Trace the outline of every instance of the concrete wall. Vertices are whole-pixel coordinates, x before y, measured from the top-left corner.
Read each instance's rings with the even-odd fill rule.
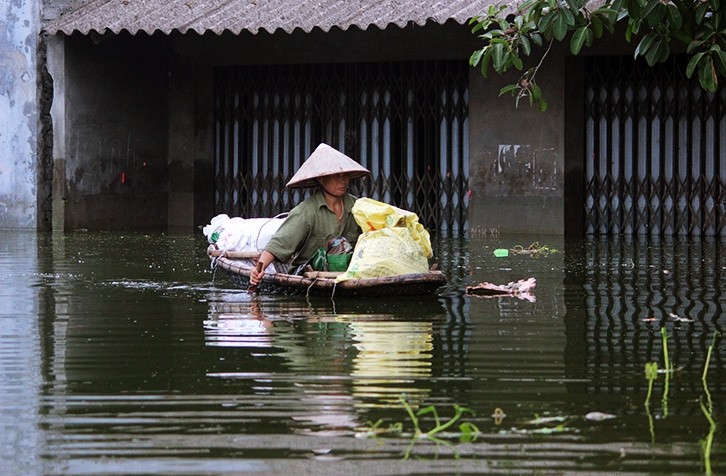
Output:
[[[39,0],[16,0],[2,3],[2,17],[0,21],[0,106],[0,228],[36,229],[37,223],[38,135],[39,131],[38,64],[37,60],[39,43],[38,32],[40,27]]]
[[[106,37],[74,35],[70,37],[57,37],[52,45],[49,63],[56,87],[55,96],[62,97],[63,104],[53,105],[53,119],[56,145],[54,149],[55,172],[54,212],[63,214],[63,218],[54,217],[55,227],[70,230],[81,228],[94,229],[165,229],[167,225],[168,191],[169,77],[167,37],[134,36],[123,34]]]
[[[537,78],[549,107],[544,113],[529,105],[527,98],[523,98],[517,108],[511,95],[499,96],[499,90],[505,85],[516,82],[521,73],[517,71],[500,76],[490,70],[489,75],[485,80],[478,70],[470,70],[470,169],[469,184],[471,192],[469,214],[471,226],[484,232],[516,233],[560,234],[564,232],[565,88],[564,51],[552,51]]]

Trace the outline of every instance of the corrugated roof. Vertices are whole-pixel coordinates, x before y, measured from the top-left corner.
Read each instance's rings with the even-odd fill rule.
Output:
[[[363,29],[373,26],[383,29],[392,24],[403,27],[412,22],[421,26],[430,20],[441,24],[451,19],[463,24],[471,17],[484,13],[493,0],[138,0],[92,0],[83,6],[46,23],[43,29],[50,34],[63,33],[69,35],[76,31],[86,35],[92,31],[103,34],[109,31],[115,33],[125,30],[133,34],[144,32],[151,34],[158,31],[168,34],[175,30],[184,33],[191,31],[201,34],[212,31],[217,34],[227,31],[237,34],[245,30],[255,34],[262,30],[273,33],[279,29],[289,33],[298,28],[306,32],[318,27],[326,32],[335,27],[345,30],[353,26]]]

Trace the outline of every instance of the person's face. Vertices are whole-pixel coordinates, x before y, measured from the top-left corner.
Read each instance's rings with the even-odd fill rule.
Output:
[[[342,197],[347,191],[349,186],[350,178],[348,174],[335,174],[322,177],[318,179],[325,191],[331,195],[338,197]]]

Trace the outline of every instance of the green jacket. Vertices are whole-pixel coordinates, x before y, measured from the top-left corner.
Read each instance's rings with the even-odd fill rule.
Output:
[[[327,206],[322,192],[318,190],[291,210],[287,218],[270,240],[265,250],[271,253],[280,262],[293,265],[298,265],[306,262],[315,252],[319,248],[325,245],[329,238],[337,236],[344,236],[353,246],[361,231],[350,210],[355,202],[355,197],[349,194],[343,196],[344,204],[343,219],[339,222],[335,214]]]

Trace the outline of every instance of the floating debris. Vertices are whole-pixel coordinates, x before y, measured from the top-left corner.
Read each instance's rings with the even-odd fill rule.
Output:
[[[669,313],[669,317],[674,320],[678,322],[694,322],[694,320],[693,319],[681,317],[674,313]]]
[[[510,282],[504,285],[500,285],[487,282],[483,282],[476,285],[466,286],[466,294],[475,295],[479,297],[499,297],[512,296],[527,300],[534,303],[536,299],[533,293],[536,286],[536,279],[532,276],[531,278]]]
[[[591,421],[603,421],[611,419],[616,418],[616,416],[612,414],[605,413],[597,411],[593,411],[595,412],[590,412],[585,415],[585,419]]]

